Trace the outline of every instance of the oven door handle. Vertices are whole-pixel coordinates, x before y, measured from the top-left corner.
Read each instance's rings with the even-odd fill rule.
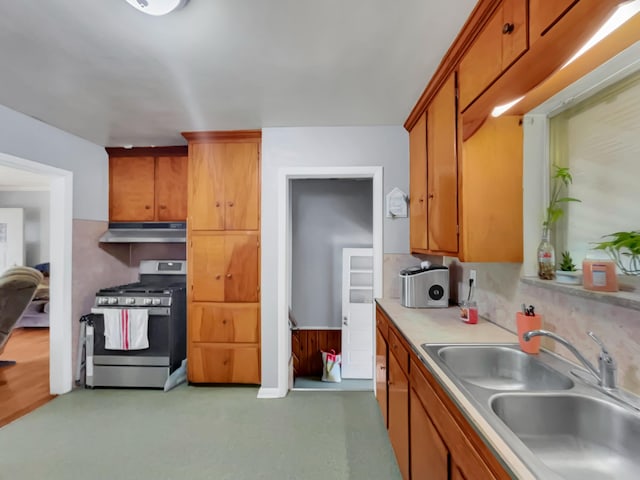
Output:
[[[152,308],[147,308],[149,316],[170,316],[170,307],[150,307]],[[119,307],[105,308],[95,308],[95,307],[91,309],[91,313],[96,314],[103,314],[107,310],[112,310]]]

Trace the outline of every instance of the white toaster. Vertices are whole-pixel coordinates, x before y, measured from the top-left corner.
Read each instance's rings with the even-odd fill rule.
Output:
[[[449,306],[449,271],[448,267],[440,265],[432,265],[424,261],[421,265],[412,267],[405,269],[400,272],[401,287],[401,304],[406,307],[413,308],[445,308]]]

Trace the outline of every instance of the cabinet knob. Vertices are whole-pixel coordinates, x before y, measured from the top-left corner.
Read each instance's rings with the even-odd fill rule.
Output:
[[[226,278],[230,279],[231,277],[232,279],[232,274],[228,273],[226,276]]]
[[[235,206],[234,205],[234,202],[228,202],[228,206],[231,207]]]
[[[512,23],[506,23],[503,25],[502,32],[504,34],[510,34],[514,31],[515,25]]]
[[[223,319],[222,324],[225,325],[227,324],[227,320],[225,319]]]
[[[166,209],[167,208],[166,205],[160,205],[159,208],[162,209]]]
[[[432,193],[431,192],[428,196],[429,199],[433,199],[434,198],[434,194]]]
[[[215,207],[220,207],[220,202],[218,201],[215,202]]]
[[[221,278],[221,274],[220,276],[219,274],[215,276],[215,279],[218,280]]]
[[[419,200],[420,203],[423,203],[424,201],[423,197],[420,197]]]
[[[147,210],[151,209],[151,206],[147,205],[145,205],[145,209]]]

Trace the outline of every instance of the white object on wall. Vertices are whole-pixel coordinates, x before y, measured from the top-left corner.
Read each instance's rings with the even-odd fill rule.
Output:
[[[403,191],[396,187],[395,186],[386,196],[386,218],[408,217],[408,196]]]

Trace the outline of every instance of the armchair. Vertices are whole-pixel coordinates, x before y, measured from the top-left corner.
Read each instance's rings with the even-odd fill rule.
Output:
[[[38,270],[28,267],[12,267],[5,271],[0,277],[0,353],[1,355],[12,331],[31,301],[37,289],[43,278],[42,274]],[[15,361],[7,360],[0,360],[0,367],[15,364]]]

